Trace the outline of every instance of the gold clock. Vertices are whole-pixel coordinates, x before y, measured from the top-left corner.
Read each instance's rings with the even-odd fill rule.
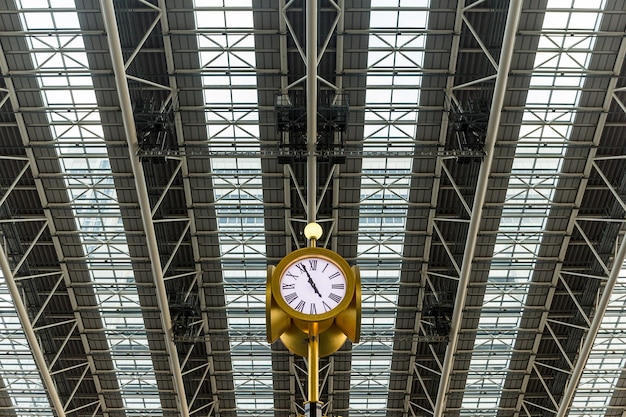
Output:
[[[292,252],[280,261],[273,272],[272,284],[272,292],[279,307],[290,316],[296,319],[308,322],[321,322],[336,316],[349,306],[355,290],[355,280],[353,271],[346,261],[336,253],[328,249],[316,247],[309,247]]]

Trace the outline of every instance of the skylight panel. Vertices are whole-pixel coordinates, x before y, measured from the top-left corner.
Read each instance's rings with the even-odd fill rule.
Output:
[[[78,18],[73,2],[57,1],[58,7],[64,7],[61,11],[39,5],[47,11],[28,12],[37,2],[30,0],[20,0],[22,22],[28,30],[43,33],[28,38],[32,57],[40,71],[37,76],[54,142],[60,145],[72,143],[73,150],[60,146],[59,161],[68,190],[72,209],[80,226],[78,230],[86,256],[86,262],[94,287],[99,311],[102,317],[114,367],[121,369],[117,375],[125,408],[131,413],[144,413],[149,409],[151,415],[162,415],[160,399],[138,298],[137,286],[127,284],[134,281],[134,277],[109,161],[106,157],[104,140],[97,108],[97,102],[91,81],[85,49],[79,30]],[[76,107],[85,109],[68,113],[63,109]],[[136,356],[134,361],[126,360],[129,350]],[[54,74],[56,82],[50,83],[50,74]],[[90,126],[85,126],[80,123],[87,120]],[[99,144],[96,148],[89,147],[91,143]],[[132,313],[121,315],[117,311]],[[51,30],[65,33],[57,34]]]
[[[32,354],[7,286],[2,270],[0,270],[0,356],[2,356],[2,370],[1,379],[4,389],[11,399],[16,415],[22,415],[53,416],[45,388],[39,374],[38,368]]]
[[[612,396],[615,391],[626,364],[626,340],[623,329],[626,325],[626,270],[623,266],[614,289],[606,312],[603,318],[600,330],[595,340],[577,390],[572,402],[570,416],[581,416],[600,417],[606,415]]]
[[[466,390],[463,397],[461,415],[488,414],[498,406],[504,385],[522,311],[526,303],[526,298],[552,200],[556,189],[556,178],[561,169],[562,160],[571,130],[571,125],[557,122],[571,122],[575,116],[575,108],[580,98],[583,75],[590,60],[593,43],[591,32],[598,28],[601,16],[599,12],[581,12],[574,9],[564,9],[565,1],[549,1],[538,51],[535,58],[535,72],[531,78],[519,141],[512,167],[511,178],[503,207],[501,222],[494,249],[493,260],[487,283],[480,322],[466,384],[477,389]],[[574,42],[566,31],[571,29],[590,32],[590,35],[577,35]],[[568,71],[569,83],[560,83],[561,71]],[[498,313],[497,317],[490,317],[484,313],[491,310]],[[494,349],[499,351],[498,356],[488,356]],[[505,280],[510,286],[499,285]],[[555,115],[554,108],[562,109]],[[576,2],[567,2],[574,7]],[[584,8],[590,10],[586,2]]]
[[[427,10],[401,10],[401,6],[428,7],[429,2],[401,1],[398,7],[390,7],[388,2],[373,1],[370,16],[371,33],[369,43],[365,121],[363,152],[382,152],[382,158],[363,158],[359,220],[359,240],[357,250],[363,284],[362,308],[364,312],[362,322],[362,336],[367,341],[353,347],[355,358],[352,363],[350,406],[354,413],[384,414],[387,403],[393,343],[374,337],[393,334],[394,330],[407,211],[412,158],[390,157],[389,152],[413,152],[421,76],[414,74],[421,66],[424,54],[424,38],[419,34],[397,34],[398,27],[413,31],[425,30],[428,17]],[[361,355],[368,350],[376,350],[376,357]],[[370,268],[375,262],[378,268]]]
[[[232,357],[233,379],[235,386],[235,401],[239,410],[246,414],[272,413],[273,405],[271,350],[255,341],[242,340],[242,334],[257,334],[266,321],[264,307],[266,271],[264,229],[264,215],[260,158],[238,157],[237,152],[260,152],[258,122],[253,29],[252,1],[221,1],[195,0],[194,4],[198,9],[195,13],[200,49],[199,53],[201,65],[205,72],[202,78],[207,119],[208,147],[210,151],[221,152],[229,156],[212,158],[211,165],[214,181],[214,195],[224,282],[224,289]],[[216,7],[222,10],[205,10],[201,7]],[[230,10],[230,6],[237,6],[238,10]]]

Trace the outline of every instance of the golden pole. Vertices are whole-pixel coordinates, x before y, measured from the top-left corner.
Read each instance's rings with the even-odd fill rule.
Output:
[[[314,403],[319,401],[319,345],[318,322],[311,322],[309,325],[308,354],[308,363],[309,367],[308,374],[308,401]]]
[[[321,417],[321,404],[319,401],[319,331],[317,322],[309,323],[308,354],[308,401],[305,405],[305,417]]]
[[[305,417],[321,417],[321,404],[319,400],[319,361],[320,357],[319,350],[319,322],[309,322],[308,327],[307,360],[308,360],[308,401],[305,407]],[[305,228],[304,233],[309,242],[310,247],[316,247],[316,242],[322,235],[322,230],[319,224],[315,223],[309,223]]]

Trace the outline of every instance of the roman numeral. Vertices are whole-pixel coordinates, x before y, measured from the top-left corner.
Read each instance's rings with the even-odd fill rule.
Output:
[[[286,300],[288,304],[291,304],[294,300],[298,298],[298,295],[294,292],[295,293],[291,293],[284,296],[285,302]]]
[[[282,283],[282,289],[284,290],[291,289],[295,289],[295,284]]]
[[[297,310],[301,312],[303,312],[306,302],[302,300],[300,300],[300,301],[295,308]]]
[[[332,293],[330,293],[328,297],[337,303],[339,303],[341,301],[341,297],[339,295]]]
[[[325,272],[326,268],[330,265],[327,263],[326,264],[321,272]]]
[[[340,276],[340,273],[338,272],[337,272],[333,273],[333,274],[329,276],[329,280],[330,278],[331,280]]]
[[[314,260],[309,260],[309,265],[311,270],[316,270],[317,268],[317,260],[313,259]]]
[[[288,271],[285,275],[293,278],[296,279],[299,277],[297,276],[292,273]]]
[[[331,308],[325,301],[324,301],[322,301],[323,306],[326,312],[332,309]]]
[[[306,272],[306,268],[302,263],[298,263],[297,265],[296,263],[296,267],[303,273]]]
[[[313,303],[313,304],[310,305],[310,314],[317,314],[316,306],[317,305]]]
[[[343,283],[339,283],[337,284],[332,284],[332,289],[343,289],[345,288],[345,284]]]

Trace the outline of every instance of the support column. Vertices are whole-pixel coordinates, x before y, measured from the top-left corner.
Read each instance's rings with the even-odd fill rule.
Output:
[[[317,102],[318,98],[317,89],[317,62],[318,58],[317,49],[317,0],[306,0],[306,22],[307,27],[306,46],[306,63],[307,67],[306,80],[307,125],[307,223],[312,223],[316,222],[317,201],[317,158],[316,154],[317,148]]]
[[[123,119],[124,128],[128,144],[131,163],[146,240],[155,287],[157,303],[159,308],[165,347],[168,355],[172,376],[172,381],[177,400],[177,409],[180,417],[189,417],[189,411],[177,349],[171,337],[172,323],[164,280],[162,265],[160,260],[158,246],[143,168],[137,154],[138,144],[129,89],[126,77],[125,66],[117,24],[113,0],[102,0],[100,4],[107,33],[107,37]]]
[[[308,354],[308,400],[305,404],[305,417],[322,417],[322,404],[319,400],[319,338],[318,323],[314,322],[309,323]]]
[[[442,417],[446,406],[448,390],[453,368],[467,292],[472,270],[473,260],[482,218],[483,206],[486,196],[496,140],[499,128],[502,110],[514,48],[516,34],[523,4],[522,0],[511,0],[509,7],[494,91],[485,142],[485,151],[486,155],[480,169],[475,196],[472,209],[472,215],[466,240],[464,257],[462,262],[453,315],[451,322],[451,330],[443,364],[433,417]]]

